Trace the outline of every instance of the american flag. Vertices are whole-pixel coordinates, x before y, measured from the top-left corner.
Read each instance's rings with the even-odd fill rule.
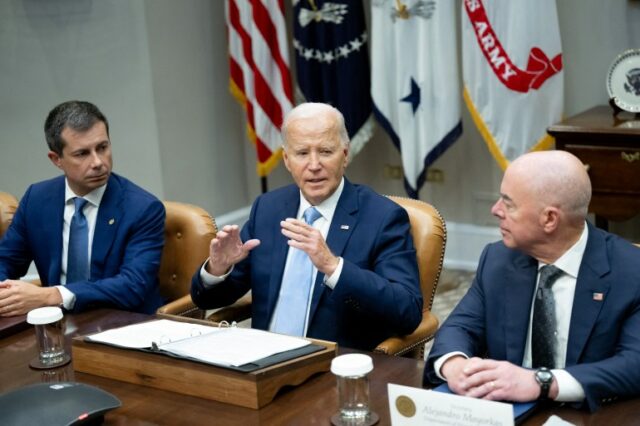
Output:
[[[245,108],[247,116],[247,131],[249,138],[255,145],[257,153],[257,174],[262,177],[267,176],[281,158],[281,146],[280,129],[285,115],[292,107],[293,101],[288,52],[283,0],[226,0],[226,17],[229,45],[230,71],[230,88],[233,95]]]

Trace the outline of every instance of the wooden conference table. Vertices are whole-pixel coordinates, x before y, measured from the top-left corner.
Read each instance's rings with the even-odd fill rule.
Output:
[[[240,407],[108,379],[83,373],[74,373],[72,364],[52,370],[33,370],[27,365],[37,354],[34,329],[28,328],[0,339],[0,393],[30,384],[41,382],[76,381],[99,387],[117,396],[122,402],[122,407],[106,414],[104,425],[161,425],[201,424],[238,425],[329,425],[331,416],[337,411],[337,393],[335,377],[329,372],[316,375],[298,387],[283,390],[271,403],[258,410]],[[424,362],[411,359],[372,354],[375,367],[370,377],[371,407],[380,417],[379,425],[390,425],[388,401],[387,382],[416,387],[421,387]],[[628,401],[618,402],[604,407],[592,415],[584,412],[562,407],[540,411],[526,421],[526,425],[541,425],[553,413],[577,425],[598,425],[602,424],[631,425],[640,423],[640,399]],[[149,319],[146,315],[110,310],[98,310],[91,312],[67,316],[67,330],[68,344],[72,335],[84,335]],[[342,353],[352,351],[341,349]]]

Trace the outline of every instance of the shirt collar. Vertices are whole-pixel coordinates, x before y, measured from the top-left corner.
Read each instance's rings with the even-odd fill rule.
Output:
[[[343,176],[339,185],[334,192],[325,200],[319,204],[315,206],[318,211],[322,216],[325,220],[331,221],[339,200],[344,188],[344,178]],[[304,212],[311,205],[305,198],[300,190],[300,206],[297,217],[301,218]]]
[[[565,273],[575,278],[577,278],[580,267],[585,250],[588,238],[588,227],[585,221],[582,233],[578,241],[559,258],[553,264]],[[540,263],[539,262],[539,269],[546,264]]]
[[[102,198],[106,189],[107,183],[97,188],[92,191],[81,197],[87,200],[91,204],[96,207],[99,206]],[[70,187],[67,179],[65,177],[65,204],[69,203],[72,199],[79,196],[74,193]]]

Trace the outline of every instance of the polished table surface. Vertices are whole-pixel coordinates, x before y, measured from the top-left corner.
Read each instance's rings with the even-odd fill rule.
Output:
[[[249,409],[108,379],[83,373],[74,373],[72,364],[52,370],[32,370],[28,365],[30,360],[38,355],[33,328],[0,339],[0,394],[25,385],[41,382],[76,381],[99,387],[117,396],[122,402],[122,407],[106,414],[104,425],[176,425],[180,424],[261,425],[329,425],[331,416],[337,411],[337,393],[335,377],[329,372],[316,375],[298,387],[282,390],[271,403],[259,410]],[[388,383],[417,387],[421,386],[424,362],[420,361],[371,353],[374,363],[374,369],[370,377],[371,407],[380,417],[379,425],[390,425],[387,388]],[[544,410],[531,417],[525,424],[538,425],[544,423],[553,413],[577,425],[631,425],[640,423],[640,400],[617,402],[603,408],[593,415],[569,408],[556,407],[552,410]],[[99,310],[77,315],[67,315],[67,342],[70,346],[71,336],[88,334],[149,319],[146,315],[108,310]]]

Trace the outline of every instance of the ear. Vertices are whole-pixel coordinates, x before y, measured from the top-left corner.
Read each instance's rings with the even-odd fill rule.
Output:
[[[551,206],[547,206],[542,210],[540,217],[540,223],[545,233],[549,234],[553,232],[558,228],[560,220],[560,210],[556,207]]]
[[[290,172],[291,172],[291,170],[289,166],[289,157],[287,151],[286,146],[283,145],[282,147],[283,157],[283,161],[287,170]]]
[[[61,169],[61,161],[60,156],[56,153],[52,151],[49,151],[48,153],[48,157],[54,166],[55,166]]]
[[[344,167],[346,168],[349,163],[349,146],[347,146],[343,148],[344,158]]]

